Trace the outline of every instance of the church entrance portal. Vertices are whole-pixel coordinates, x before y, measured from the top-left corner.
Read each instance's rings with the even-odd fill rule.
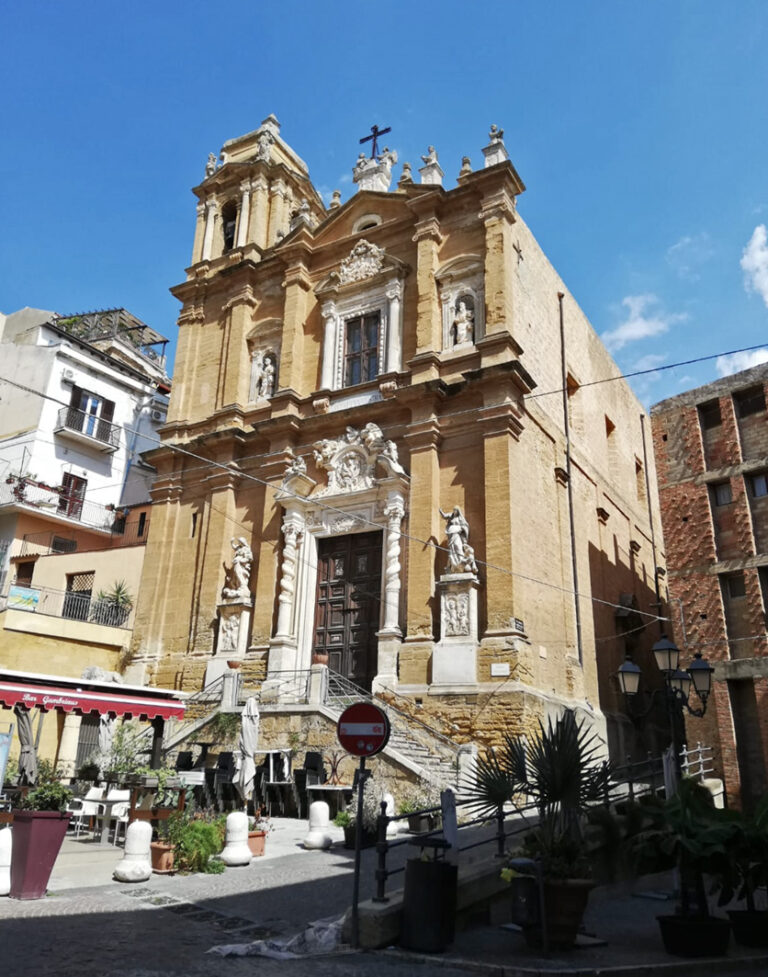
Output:
[[[382,533],[373,532],[318,540],[318,581],[315,626],[314,652],[328,655],[329,667],[369,691],[377,668],[377,633],[380,622]]]

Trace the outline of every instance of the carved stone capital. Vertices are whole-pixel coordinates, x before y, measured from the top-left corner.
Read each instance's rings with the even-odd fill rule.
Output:
[[[321,314],[324,319],[335,318],[337,314],[337,310],[336,303],[332,300],[328,300],[321,305]]]
[[[436,217],[432,216],[419,221],[415,226],[415,232],[412,238],[413,242],[417,243],[423,240],[431,240],[440,245],[443,240],[443,236],[441,232],[439,220]]]
[[[396,300],[400,301],[402,297],[402,286],[399,281],[395,281],[388,284],[385,294],[387,299],[391,302]]]
[[[249,180],[246,180],[241,183],[239,188],[242,195],[249,195],[251,191],[251,184]]]
[[[515,199],[504,188],[485,198],[482,203],[479,218],[486,224],[496,221],[504,220],[510,223],[515,223],[516,215]]]

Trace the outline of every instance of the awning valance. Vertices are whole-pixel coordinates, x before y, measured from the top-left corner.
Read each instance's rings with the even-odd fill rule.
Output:
[[[184,702],[118,692],[86,691],[52,685],[31,684],[2,680],[0,684],[0,703],[10,708],[19,703],[30,708],[39,708],[45,711],[59,709],[68,713],[72,712],[84,715],[89,713],[108,714],[116,716],[151,720],[160,717],[164,719],[181,719],[184,715]]]

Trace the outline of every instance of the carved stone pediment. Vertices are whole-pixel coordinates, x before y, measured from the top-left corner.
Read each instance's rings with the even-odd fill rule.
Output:
[[[343,494],[371,489],[377,481],[377,468],[381,468],[385,476],[404,475],[405,471],[398,461],[398,453],[394,442],[385,440],[380,428],[371,422],[360,431],[349,426],[344,437],[337,440],[323,439],[314,445],[314,457],[318,468],[327,472],[327,484],[315,492],[314,496]]]
[[[349,286],[385,275],[402,278],[407,270],[407,266],[398,259],[386,254],[382,248],[362,239],[353,247],[348,256],[341,261],[338,270],[333,272],[317,286],[316,291],[318,295],[338,290],[340,287]]]

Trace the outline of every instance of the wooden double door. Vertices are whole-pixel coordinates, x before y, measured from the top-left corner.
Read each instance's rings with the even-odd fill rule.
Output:
[[[380,531],[320,540],[318,552],[318,584],[315,623],[314,648],[315,654],[327,654],[329,667],[367,690],[371,687],[377,664],[377,633],[380,622],[382,539]]]

